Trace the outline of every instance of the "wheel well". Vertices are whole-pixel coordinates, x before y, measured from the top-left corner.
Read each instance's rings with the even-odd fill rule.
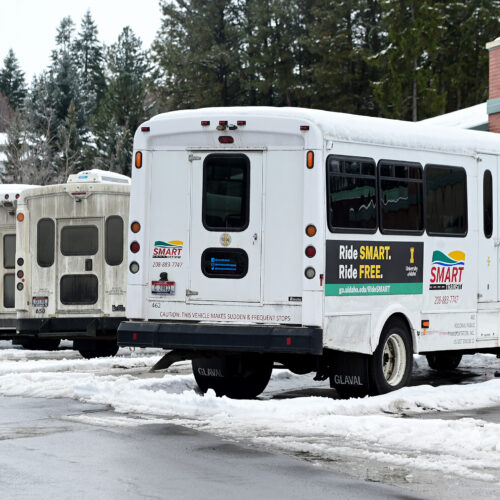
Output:
[[[390,316],[387,319],[383,326],[382,331],[384,330],[386,326],[391,320],[395,319],[399,319],[404,322],[410,334],[412,345],[412,351],[415,352],[415,348],[416,342],[415,343],[414,333],[410,323],[407,317],[402,313],[395,313]],[[381,334],[379,337],[379,343],[380,341]]]

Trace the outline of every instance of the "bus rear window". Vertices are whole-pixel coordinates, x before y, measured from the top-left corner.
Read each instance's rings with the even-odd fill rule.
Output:
[[[331,232],[376,232],[377,226],[376,166],[373,160],[369,158],[337,156],[331,155],[327,157],[327,192],[328,224]]]
[[[249,224],[249,197],[250,167],[248,157],[241,155],[227,154],[229,155],[209,155],[205,160],[203,168],[203,198],[202,219],[205,228],[210,231],[243,231]]]
[[[467,194],[466,173],[463,168],[433,165],[427,165],[425,169],[426,189],[426,222],[427,232],[431,235],[436,235],[465,236],[467,232]]]
[[[97,226],[91,225],[82,225],[78,226],[66,226],[61,229],[61,253],[66,256],[87,255],[93,255],[97,253],[98,249],[98,230]]]
[[[63,275],[60,281],[60,300],[63,305],[91,305],[96,303],[98,299],[98,280],[95,275],[87,274],[85,275]]]
[[[105,255],[106,263],[111,266],[115,266],[121,264],[123,260],[123,250],[124,236],[123,225],[124,227],[123,219],[119,216],[112,216],[107,218],[106,222],[105,237]]]
[[[16,235],[14,234],[5,234],[3,240],[3,267],[6,269],[13,269],[15,266]]]
[[[40,267],[48,267],[52,266],[54,262],[55,244],[55,224],[53,219],[45,218],[39,220],[37,226],[37,262]]]

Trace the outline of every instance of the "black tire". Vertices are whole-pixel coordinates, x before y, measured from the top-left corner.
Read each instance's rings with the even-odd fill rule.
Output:
[[[271,376],[273,365],[272,359],[262,355],[245,354],[243,355],[223,355],[197,358],[192,360],[193,374],[200,389],[204,394],[209,389],[213,389],[218,397],[225,396],[234,399],[253,399],[263,392],[267,385]]]
[[[119,347],[115,341],[99,341],[101,342],[96,342],[95,346],[90,346],[87,348],[80,348],[79,351],[82,356],[87,359],[90,359],[102,357],[110,357],[115,356],[118,351]]]
[[[456,369],[459,365],[462,358],[462,354],[455,353],[451,352],[434,352],[426,355],[427,361],[431,369],[438,371],[450,371]]]
[[[413,364],[413,357],[412,340],[410,332],[406,323],[401,318],[393,318],[387,322],[382,332],[378,346],[375,352],[370,358],[369,362],[370,394],[377,395],[386,393],[397,390],[405,386],[410,378]]]
[[[20,342],[23,348],[31,350],[43,350],[50,351],[57,350],[60,344],[60,339],[56,339],[48,338],[49,339],[41,338],[32,338],[28,339],[25,339]]]

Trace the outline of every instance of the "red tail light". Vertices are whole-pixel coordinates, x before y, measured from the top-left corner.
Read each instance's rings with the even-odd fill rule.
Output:
[[[131,243],[130,248],[130,249],[132,253],[136,253],[140,250],[140,246],[138,242],[135,241]]]
[[[220,136],[219,138],[219,142],[223,144],[229,144],[234,142],[234,138],[230,136]]]
[[[310,258],[314,257],[316,254],[316,250],[314,246],[308,246],[305,251],[306,256]]]

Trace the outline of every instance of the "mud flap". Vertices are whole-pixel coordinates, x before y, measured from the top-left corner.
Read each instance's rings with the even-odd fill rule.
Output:
[[[360,397],[369,394],[370,387],[369,366],[369,356],[357,353],[352,353],[333,351],[330,356],[330,386],[336,389],[341,396],[353,396]]]

